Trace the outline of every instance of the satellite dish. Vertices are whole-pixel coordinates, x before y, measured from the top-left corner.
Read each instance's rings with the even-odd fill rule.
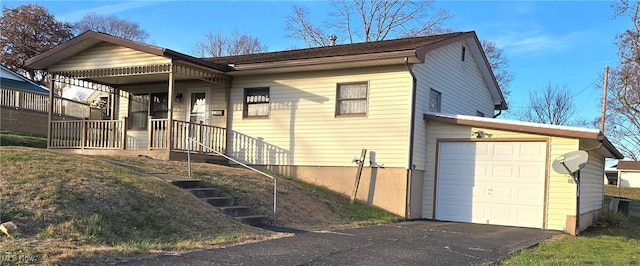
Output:
[[[580,150],[579,151],[575,151],[567,153],[558,157],[558,158],[554,160],[552,164],[552,168],[557,172],[563,174],[572,174],[578,171],[583,168],[588,160],[588,153],[584,151]]]

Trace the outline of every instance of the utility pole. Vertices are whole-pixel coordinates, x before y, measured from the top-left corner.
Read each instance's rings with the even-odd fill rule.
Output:
[[[607,97],[608,77],[609,70],[609,66],[606,66],[605,71],[604,77],[603,94],[602,107],[601,126],[601,131],[604,135],[605,127],[606,109]]]

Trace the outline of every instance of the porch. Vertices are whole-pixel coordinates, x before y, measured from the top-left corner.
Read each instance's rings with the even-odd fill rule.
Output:
[[[149,116],[146,143],[138,143],[139,139],[133,138],[128,132],[128,119],[116,120],[65,120],[51,121],[51,128],[49,138],[49,149],[86,149],[114,151],[118,154],[121,150],[136,151],[172,151],[183,152],[190,151],[200,153],[212,153],[211,150],[199,146],[191,147],[187,145],[187,138],[189,137],[220,153],[226,153],[226,129],[201,123],[196,123],[177,120],[172,120],[172,126],[168,127],[168,119],[155,119]],[[174,129],[169,133],[168,128]],[[110,155],[112,152],[102,153]]]
[[[49,113],[48,126],[48,148],[86,154],[125,154],[129,153],[165,159],[170,159],[172,153],[185,153],[188,149],[186,142],[188,136],[218,152],[226,154],[228,120],[230,77],[226,75],[229,67],[216,64],[163,48],[138,43],[95,32],[87,32],[53,49],[28,60],[25,64],[35,69],[43,69],[49,72],[51,92],[48,99],[54,99],[54,92],[70,87],[79,87],[92,90],[93,104],[97,102],[104,113],[101,120],[95,118],[71,120],[60,120],[54,115],[55,111],[51,101],[46,109]],[[194,147],[195,152],[206,154],[205,148]]]

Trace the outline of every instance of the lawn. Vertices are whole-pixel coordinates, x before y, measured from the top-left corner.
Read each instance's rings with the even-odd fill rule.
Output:
[[[613,186],[605,185],[605,207],[609,203],[612,197],[625,197],[631,200],[629,217],[620,216],[615,213],[604,213],[596,224],[577,236],[563,235],[546,243],[544,243],[533,249],[521,251],[502,263],[506,265],[640,265],[640,188],[617,188]]]
[[[11,221],[17,224],[19,229],[14,239],[0,235],[0,265],[26,264],[67,265],[83,265],[101,263],[112,263],[138,256],[162,253],[178,253],[204,248],[283,237],[288,234],[272,232],[241,224],[183,190],[159,179],[116,166],[94,157],[75,155],[44,149],[9,146],[0,149],[0,222]],[[281,177],[278,184],[278,225],[305,230],[382,223],[395,221],[400,217],[369,206],[348,204],[348,198],[311,185]],[[243,204],[248,204],[269,215],[271,208],[272,183],[267,179],[247,170],[207,164],[193,164],[194,175],[228,192]],[[124,161],[152,168],[165,169],[175,175],[186,175],[186,163],[159,161],[147,158],[132,158]]]
[[[31,135],[31,134],[12,132],[10,131],[0,130],[0,146],[19,146],[41,148],[47,148],[47,137],[45,136]]]

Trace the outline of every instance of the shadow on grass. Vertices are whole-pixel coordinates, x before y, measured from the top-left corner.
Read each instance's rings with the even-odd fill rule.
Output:
[[[608,226],[603,220],[603,215],[601,215],[600,219],[594,223],[595,224],[581,234],[581,235],[587,237],[596,237],[605,236],[618,237],[640,241],[640,200],[636,199],[630,199],[629,214],[628,216],[621,215],[623,224],[618,226]],[[605,212],[607,210],[612,197],[608,196],[605,196]]]

